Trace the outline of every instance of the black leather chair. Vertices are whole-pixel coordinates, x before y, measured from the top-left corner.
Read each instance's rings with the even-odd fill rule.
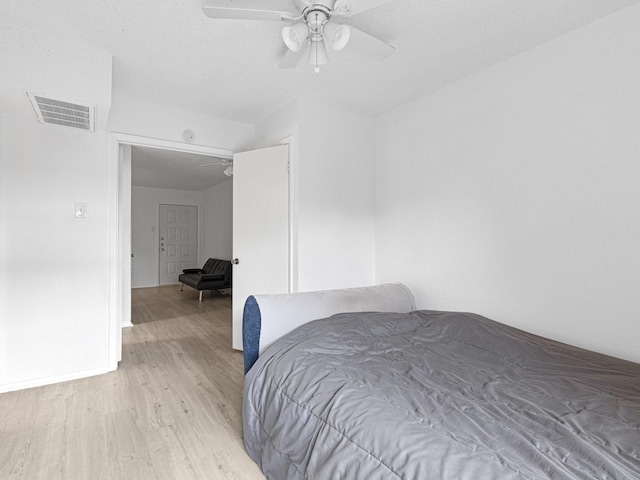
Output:
[[[232,261],[209,258],[205,264],[201,269],[185,269],[181,275],[179,275],[179,281],[182,283],[181,292],[186,285],[199,291],[199,301],[202,301],[202,295],[204,290],[219,290],[232,287]]]

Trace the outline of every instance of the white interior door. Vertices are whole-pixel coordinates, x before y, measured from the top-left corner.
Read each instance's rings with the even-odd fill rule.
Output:
[[[235,154],[233,158],[233,247],[234,257],[237,261],[233,268],[233,293],[232,306],[233,322],[232,343],[234,349],[242,349],[242,313],[247,297],[254,294],[285,293],[289,292],[289,253],[290,249],[289,220],[289,145],[280,145],[263,149]]]
[[[197,264],[198,238],[198,210],[197,206],[173,205],[160,204],[159,227],[159,284],[162,285],[178,283],[178,277],[183,269],[201,267]]]

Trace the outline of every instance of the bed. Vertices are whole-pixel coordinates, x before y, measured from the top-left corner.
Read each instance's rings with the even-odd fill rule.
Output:
[[[288,295],[258,295],[248,298],[244,318],[245,379],[243,413],[245,448],[269,479],[453,479],[457,480],[538,479],[640,479],[640,365],[545,339],[471,313],[416,310],[410,289],[398,283],[372,287]]]

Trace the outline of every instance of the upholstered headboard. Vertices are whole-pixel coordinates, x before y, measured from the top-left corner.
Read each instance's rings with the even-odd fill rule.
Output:
[[[374,286],[287,294],[270,294],[250,296],[245,303],[243,315],[243,333],[244,369],[245,375],[266,347],[290,331],[307,322],[340,313],[372,311],[405,313],[415,310],[415,301],[412,292],[402,283],[393,283]]]

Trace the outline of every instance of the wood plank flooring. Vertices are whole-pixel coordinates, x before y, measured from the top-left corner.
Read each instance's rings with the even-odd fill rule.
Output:
[[[197,291],[185,288],[182,293],[177,286],[137,289],[132,292],[132,320],[135,326],[123,330],[123,358],[117,371],[100,376],[8,393],[0,394],[0,479],[45,479],[166,480],[215,479],[253,480],[265,478],[244,451],[242,440],[241,402],[243,381],[241,352],[231,350],[231,297],[207,292],[200,304]]]

